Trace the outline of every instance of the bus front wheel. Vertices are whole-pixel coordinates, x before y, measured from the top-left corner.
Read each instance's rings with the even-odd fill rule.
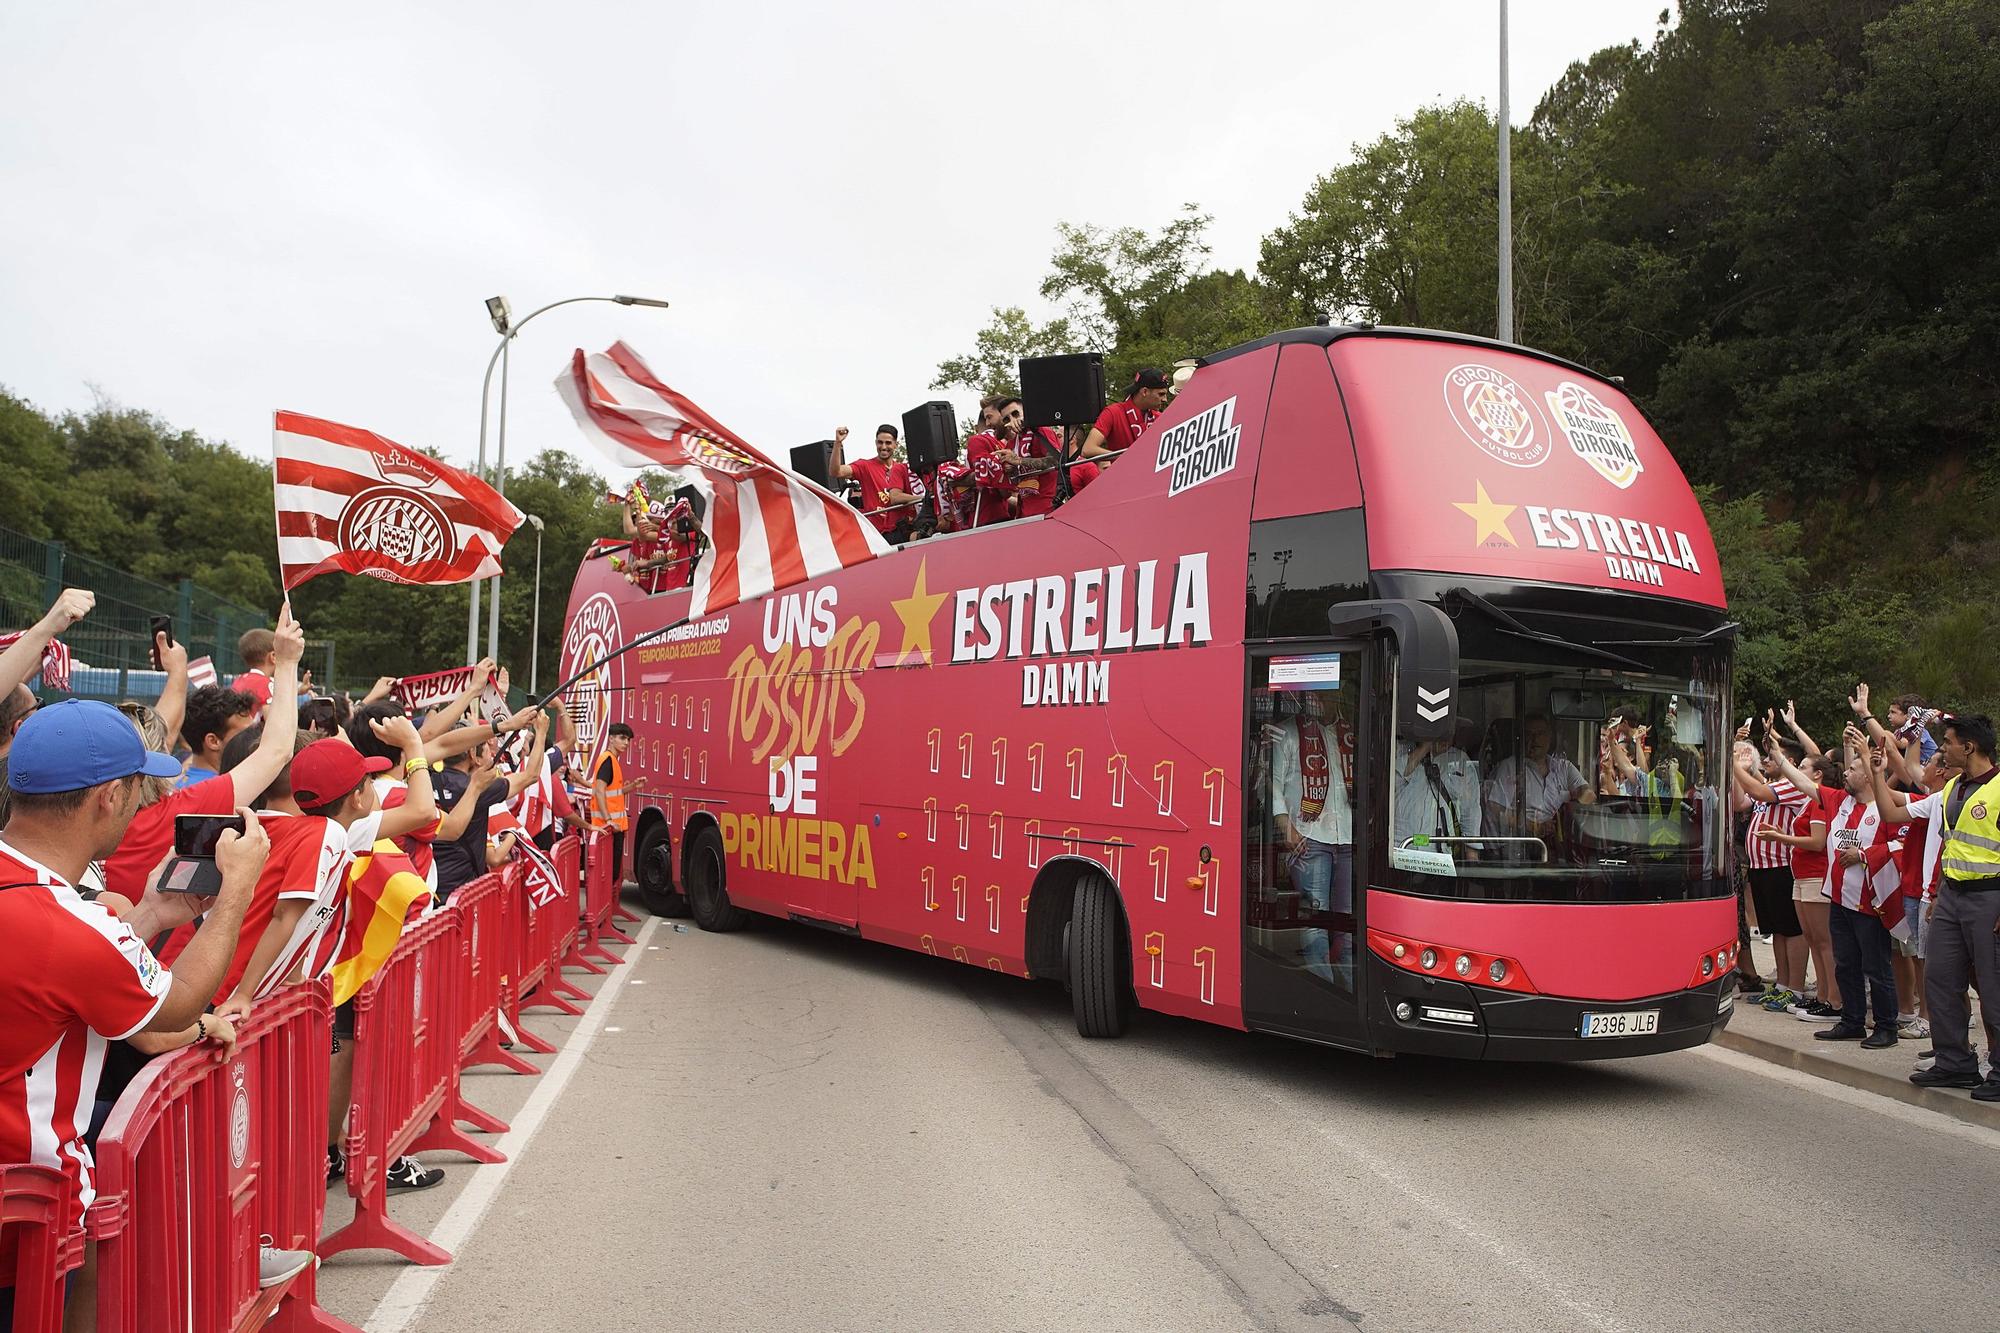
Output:
[[[749,921],[749,914],[731,905],[726,889],[725,857],[720,832],[712,825],[704,825],[692,838],[689,845],[686,879],[686,895],[692,917],[704,931],[727,932],[741,929]]]
[[[639,842],[634,864],[636,878],[643,899],[653,915],[665,917],[686,917],[689,910],[687,898],[674,887],[672,838],[664,821],[655,821],[649,825]]]
[[[1102,874],[1088,874],[1076,886],[1067,945],[1068,980],[1077,1030],[1084,1037],[1117,1037],[1126,1031],[1135,1002],[1128,935],[1116,889]]]

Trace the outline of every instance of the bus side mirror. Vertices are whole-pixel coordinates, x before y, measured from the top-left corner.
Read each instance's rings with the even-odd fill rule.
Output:
[[[1336,637],[1368,637],[1385,630],[1397,648],[1397,726],[1399,738],[1414,740],[1448,740],[1455,734],[1458,643],[1455,625],[1436,605],[1406,599],[1349,602],[1335,605],[1329,611],[1330,628]]]

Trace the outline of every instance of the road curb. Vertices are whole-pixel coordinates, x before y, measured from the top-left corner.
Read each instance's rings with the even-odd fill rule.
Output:
[[[1837,1083],[1947,1115],[1975,1125],[2000,1130],[2000,1103],[1977,1102],[1960,1091],[1921,1088],[1900,1077],[1821,1058],[1792,1047],[1732,1029],[1727,1027],[1713,1039],[1715,1045]]]

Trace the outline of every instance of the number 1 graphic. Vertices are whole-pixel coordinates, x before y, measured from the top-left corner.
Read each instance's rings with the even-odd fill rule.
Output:
[[[997,810],[990,813],[988,817],[989,828],[992,835],[992,857],[997,860],[1002,857],[1002,849],[1004,826],[1004,813]]]
[[[1200,988],[1199,997],[1202,1003],[1210,1005],[1215,1004],[1216,964],[1216,951],[1211,947],[1204,946],[1195,950],[1193,956],[1195,964],[1200,973]]]
[[[940,773],[941,749],[941,728],[934,727],[929,730],[927,737],[930,772],[934,775]]]
[[[990,883],[985,890],[986,899],[989,909],[989,931],[996,934],[1000,932],[999,885]]]
[[[962,922],[966,921],[966,907],[967,877],[963,875],[953,876],[952,886],[955,902],[955,913],[957,921]]]
[[[1163,760],[1156,763],[1153,774],[1158,790],[1158,814],[1164,817],[1171,816],[1172,811],[1175,764],[1173,760]]]
[[[939,905],[936,900],[935,893],[936,871],[934,866],[924,866],[921,873],[921,878],[924,889],[923,900],[923,907],[926,912],[935,912]]]
[[[665,768],[668,777],[674,777],[676,773],[675,747],[670,744],[665,748],[665,757],[666,761]]]
[[[702,730],[705,734],[710,731],[711,701],[705,697],[702,701],[702,719],[701,726]]]
[[[1123,807],[1128,767],[1128,757],[1124,754],[1112,754],[1107,761],[1107,772],[1111,778],[1112,805],[1115,809]]]
[[[1205,770],[1203,777],[1203,786],[1209,797],[1208,821],[1210,825],[1220,827],[1224,820],[1224,770],[1218,767]]]
[[[1083,773],[1082,768],[1084,751],[1081,747],[1071,748],[1067,755],[1067,763],[1071,777],[1070,800],[1082,800]]]
[[[705,750],[700,753],[700,769],[698,781],[703,784],[708,784],[708,752]]]
[[[937,842],[938,800],[935,796],[925,798],[923,805],[925,816],[927,841],[933,843]]]
[[[1200,864],[1199,872],[1203,887],[1203,908],[1205,915],[1218,916],[1219,905],[1218,900],[1218,863],[1212,860]]]
[[[1031,869],[1039,868],[1041,861],[1040,819],[1029,819],[1024,821],[1023,831],[1028,851],[1028,864]]]
[[[961,803],[954,806],[954,813],[958,836],[958,850],[963,851],[969,850],[969,805]]]
[[[680,699],[678,695],[674,695],[670,697],[671,699],[671,725],[675,726],[679,726],[679,707]]]
[[[1150,849],[1148,856],[1148,863],[1152,870],[1153,898],[1158,902],[1165,903],[1168,898],[1167,888],[1170,863],[1170,854],[1167,846],[1161,845]]]
[[[972,777],[972,746],[973,736],[970,731],[960,734],[958,746],[961,757],[961,777],[968,780]]]
[[[995,761],[995,776],[994,781],[996,786],[1004,786],[1008,746],[1008,738],[1003,736],[995,739],[990,749]]]
[[[1144,947],[1149,959],[1149,984],[1155,988],[1164,988],[1164,970],[1165,936],[1163,932],[1155,931],[1147,934],[1144,938]]]
[[[1045,742],[1037,741],[1031,744],[1028,749],[1031,790],[1037,793],[1042,792],[1045,754]]]

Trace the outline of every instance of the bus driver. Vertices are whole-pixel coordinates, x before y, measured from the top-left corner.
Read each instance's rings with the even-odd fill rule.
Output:
[[[1553,724],[1547,712],[1531,712],[1523,719],[1521,755],[1503,756],[1494,767],[1485,788],[1488,831],[1523,834],[1551,841],[1556,833],[1557,816],[1571,802],[1595,803],[1596,790],[1576,765],[1565,756],[1553,752]]]

